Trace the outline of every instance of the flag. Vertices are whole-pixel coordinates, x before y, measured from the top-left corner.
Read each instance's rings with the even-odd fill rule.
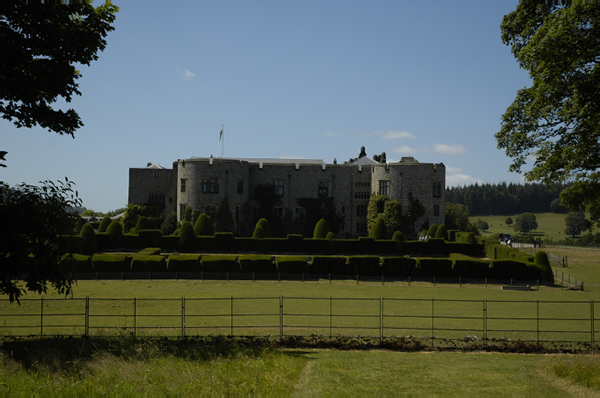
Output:
[[[222,128],[220,132],[219,140],[221,141],[223,133],[224,127],[224,125],[222,125]]]

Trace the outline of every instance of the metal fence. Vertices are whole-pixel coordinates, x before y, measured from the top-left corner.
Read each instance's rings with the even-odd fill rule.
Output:
[[[394,338],[423,340],[434,346],[450,341],[475,342],[483,347],[502,340],[536,343],[564,343],[594,346],[597,340],[595,301],[525,301],[371,298],[299,297],[281,297],[236,297],[160,299],[128,298],[23,299],[19,307],[4,300],[0,303],[0,334],[3,338],[22,336],[40,337],[53,336],[112,336],[122,334],[140,336],[182,337],[223,335],[228,336],[265,336],[282,340],[288,336],[359,337],[385,339]]]

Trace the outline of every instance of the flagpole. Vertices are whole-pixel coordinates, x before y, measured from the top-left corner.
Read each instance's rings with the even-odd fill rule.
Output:
[[[220,139],[222,143],[222,154],[221,158],[223,158],[224,148],[224,125],[222,125],[222,129],[220,133]]]

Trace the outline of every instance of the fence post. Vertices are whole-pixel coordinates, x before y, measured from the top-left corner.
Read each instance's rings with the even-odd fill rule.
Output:
[[[384,297],[380,297],[380,342],[384,341],[383,340],[383,327],[384,329],[383,322],[384,305],[383,298]]]
[[[330,295],[329,304],[329,322],[330,336],[330,340],[332,337],[332,298]]]
[[[89,337],[89,297],[86,297],[85,306],[85,322],[84,333],[85,337]]]
[[[411,277],[409,274],[408,279],[408,286],[410,286],[411,281]]]
[[[485,298],[483,301],[483,333],[484,347],[487,347],[487,301]]]
[[[431,315],[431,329],[432,335],[431,333],[432,344],[432,348],[434,345],[434,337],[435,339],[434,330],[434,300],[432,297]],[[435,281],[435,276],[434,279]]]
[[[185,297],[182,297],[182,327],[181,325],[182,331],[182,337],[185,337]]]
[[[359,274],[357,274],[356,277],[356,283],[359,284]]]
[[[537,323],[536,327],[537,337],[537,345],[539,349],[540,341],[540,321],[539,304],[539,300],[536,300]]]
[[[41,305],[40,308],[40,339],[43,340],[43,299],[44,301],[43,296],[40,300]]]
[[[133,301],[134,305],[134,336],[138,337],[137,336],[137,299],[134,297]]]
[[[283,338],[283,296],[280,296],[279,299],[280,312],[279,310],[280,318],[280,337],[279,339],[280,343],[282,342]]]
[[[462,277],[459,276],[459,287],[462,287]]]
[[[488,284],[488,280],[486,276],[485,278],[485,286],[486,288]]]
[[[255,282],[255,272],[253,272],[253,282]]]
[[[329,282],[331,285],[331,273],[329,273]]]
[[[590,311],[591,331],[591,342],[592,348],[595,344],[595,325],[594,304],[594,300],[590,300]]]
[[[233,296],[231,296],[230,301],[230,336],[234,337],[233,336]]]

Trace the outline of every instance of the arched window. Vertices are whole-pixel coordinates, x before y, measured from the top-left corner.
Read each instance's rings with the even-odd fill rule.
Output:
[[[151,191],[148,195],[148,204],[163,207],[165,206],[165,193],[159,190],[153,190],[155,191]]]

